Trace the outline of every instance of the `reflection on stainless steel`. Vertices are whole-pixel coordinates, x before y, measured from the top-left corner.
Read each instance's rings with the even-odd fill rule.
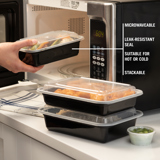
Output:
[[[0,14],[0,44],[2,42],[6,42],[6,37],[5,32],[6,34],[5,26],[6,28],[5,24],[6,22],[5,21],[5,17],[4,16]]]
[[[106,36],[107,48],[116,48],[116,42],[115,38],[116,28],[115,22],[116,24],[116,3],[118,3],[113,1],[113,2],[92,1],[87,3],[87,15],[88,15],[90,19],[96,19],[102,21],[106,24]],[[110,49],[112,50],[107,50],[107,71],[106,75],[107,75],[106,79],[110,81],[116,81],[116,75],[115,71],[116,65],[116,53],[114,49]]]
[[[70,64],[63,66],[62,66],[58,68],[58,72],[62,74],[63,76],[68,77],[89,77],[89,62],[85,62],[81,63],[76,63]]]
[[[29,53],[25,53],[24,52],[25,56],[22,60],[23,62],[29,65],[34,65],[34,63],[32,55]]]

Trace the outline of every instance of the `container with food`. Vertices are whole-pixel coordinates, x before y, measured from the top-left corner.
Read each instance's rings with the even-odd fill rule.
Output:
[[[68,78],[55,82],[51,82],[47,84],[44,85],[44,87],[38,89],[37,91],[42,93],[44,97],[46,104],[65,108],[79,111],[98,115],[105,115],[122,110],[135,106],[137,97],[143,94],[143,92],[142,91],[137,89],[133,86],[121,83],[99,80],[89,78],[77,77],[71,77],[73,78]]]
[[[48,130],[55,131],[87,139],[92,140],[103,143],[120,138],[127,135],[127,128],[136,124],[136,119],[142,116],[144,114],[140,111],[136,111],[135,108],[131,108],[115,113],[111,114],[107,116],[99,116],[82,112],[70,110],[51,106],[47,105],[43,108],[39,109],[40,113],[44,115],[46,126]]]
[[[80,42],[83,38],[83,36],[81,36],[75,33],[76,32],[62,31],[53,31],[49,32],[33,36],[21,39],[21,40],[30,39],[34,39],[38,40],[38,43],[36,45],[32,46],[28,46],[20,49],[20,51],[19,56],[21,60],[27,64],[34,66],[38,66],[43,65],[49,63],[67,58],[78,55],[79,51],[79,46]],[[73,48],[78,48],[75,50],[71,49]]]
[[[155,135],[155,130],[153,128],[145,126],[131,126],[133,127],[129,127],[127,130],[129,134],[131,143],[135,145],[141,146],[145,146],[151,144],[151,143],[153,139],[154,133]]]

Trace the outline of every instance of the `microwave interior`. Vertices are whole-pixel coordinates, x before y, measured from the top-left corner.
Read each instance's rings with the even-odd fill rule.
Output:
[[[78,34],[83,36],[84,38],[85,39],[80,42],[80,48],[89,48],[89,18],[87,14],[87,12],[70,10],[58,8],[42,6],[33,5],[27,4],[26,25],[26,37],[33,36],[39,34],[40,34],[51,31],[64,30],[76,32]],[[89,50],[85,49],[87,50],[79,50],[79,54],[76,56],[48,64],[44,66],[44,68],[37,72],[33,74],[34,73],[26,73],[25,78],[32,81],[37,82],[40,84],[44,83],[49,80],[55,80],[72,76],[78,76],[89,77]]]

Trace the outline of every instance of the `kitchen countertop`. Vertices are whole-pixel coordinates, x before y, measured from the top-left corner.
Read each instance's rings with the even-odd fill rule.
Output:
[[[148,146],[135,146],[131,144],[129,140],[129,136],[124,137],[107,143],[100,143],[68,135],[56,132],[48,131],[48,129],[46,128],[44,119],[40,117],[36,117],[17,113],[5,111],[0,110],[0,122],[1,122],[27,135],[32,138],[45,144],[71,157],[75,159],[92,160],[98,159],[99,160],[124,160],[125,155],[125,160],[129,159],[130,160],[159,160],[160,146],[160,109],[156,110],[149,111],[144,113],[144,116],[138,119],[136,125],[144,125],[153,127],[156,131],[152,144]]]

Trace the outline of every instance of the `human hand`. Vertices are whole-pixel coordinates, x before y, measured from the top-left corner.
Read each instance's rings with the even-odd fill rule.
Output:
[[[28,40],[13,42],[8,42],[0,43],[0,65],[5,68],[14,73],[23,72],[30,72],[34,73],[43,68],[43,66],[35,67],[26,64],[19,59],[19,50],[24,47],[29,46],[35,45],[37,42],[37,40],[33,39],[32,40]]]

